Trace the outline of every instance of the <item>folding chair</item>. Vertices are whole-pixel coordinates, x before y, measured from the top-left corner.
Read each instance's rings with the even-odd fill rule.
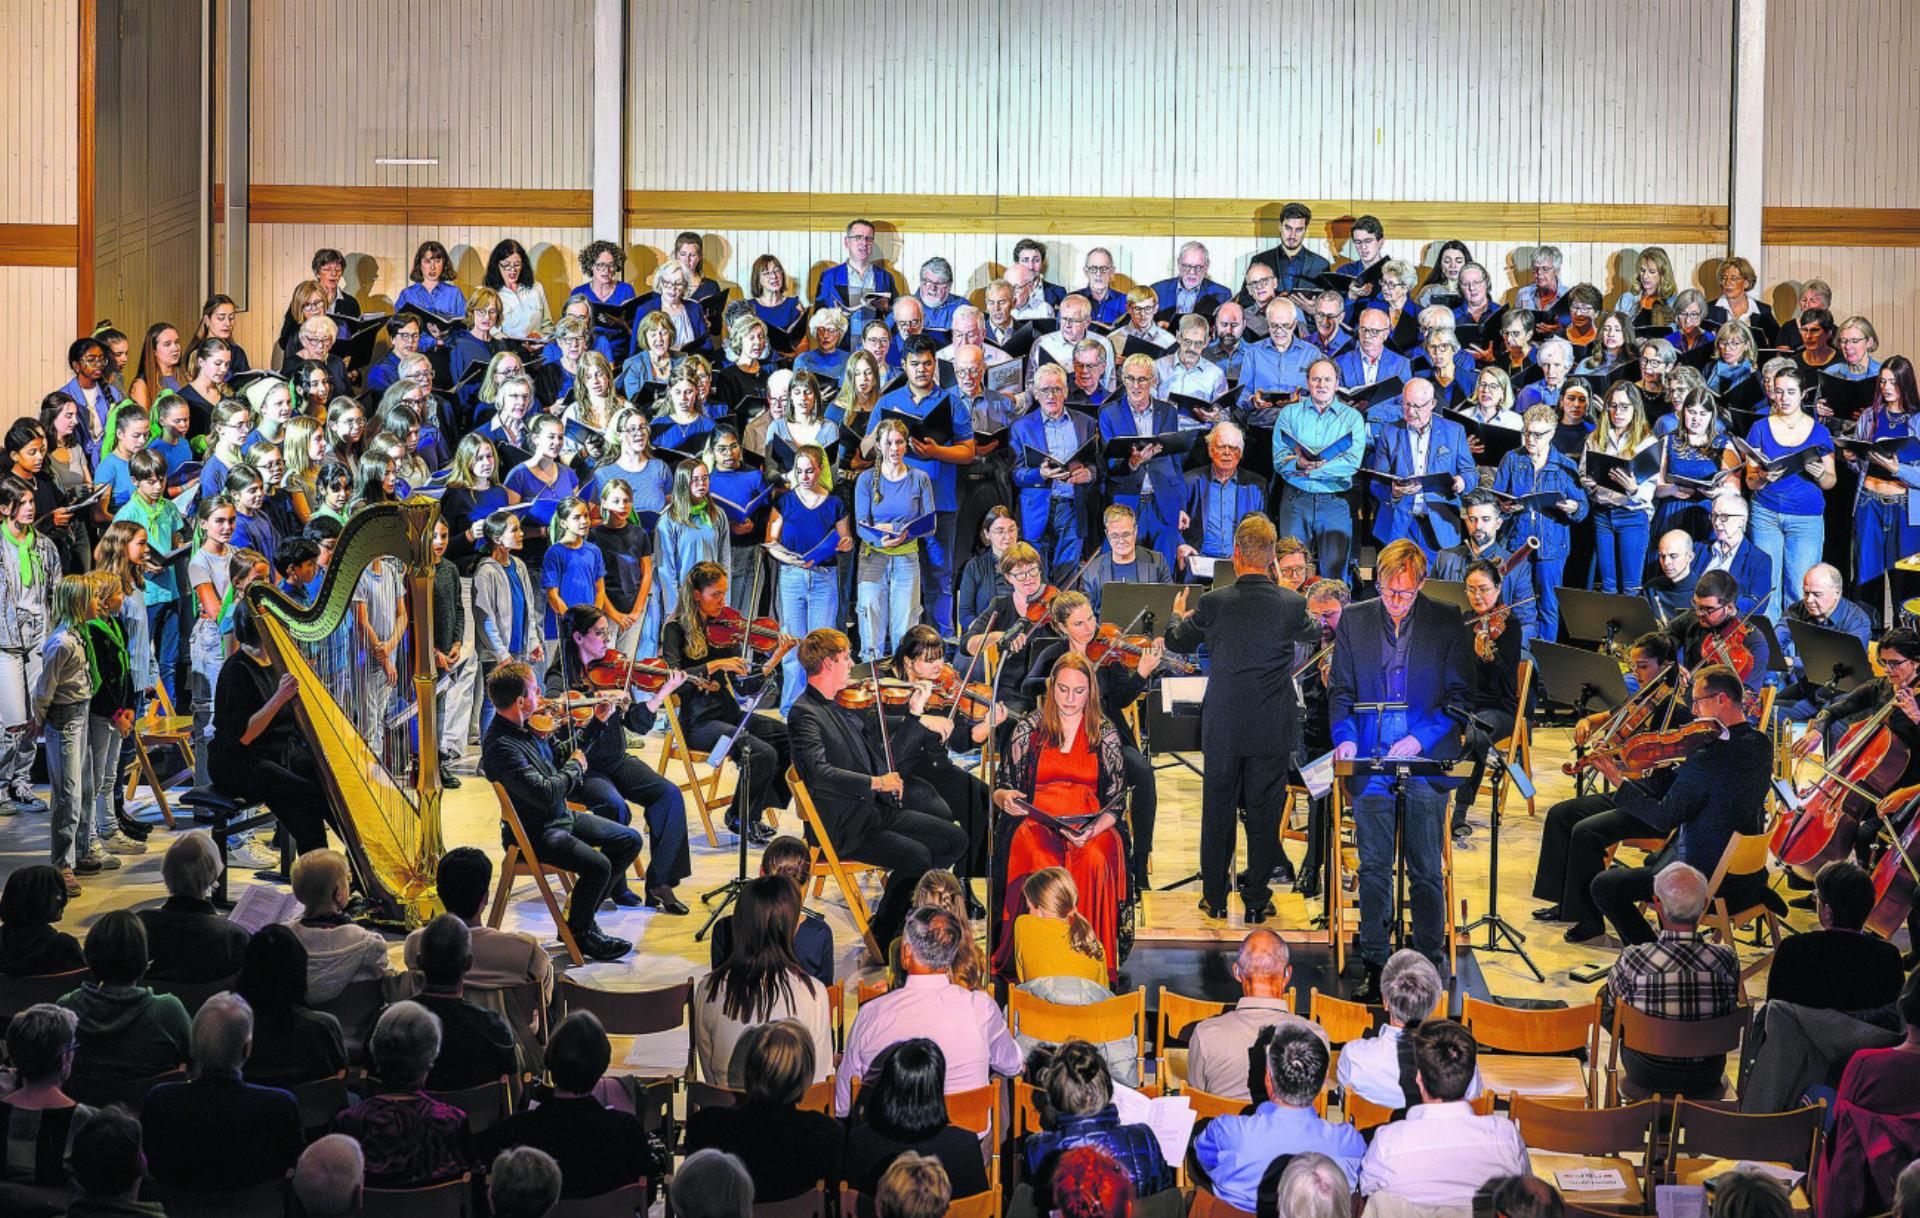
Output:
[[[431,1098],[460,1109],[467,1115],[469,1128],[476,1134],[483,1132],[506,1118],[511,1112],[511,1078],[505,1074],[498,1078],[472,1087],[455,1090],[439,1090],[426,1092]]]
[[[474,1214],[472,1174],[468,1173],[456,1179],[433,1185],[415,1188],[389,1189],[363,1188],[362,1218],[470,1218]]]
[[[686,1084],[688,1115],[707,1107],[726,1108],[735,1107],[744,1102],[745,1093],[712,1083],[691,1080]],[[831,1117],[835,1086],[835,1079],[830,1075],[826,1079],[810,1085],[796,1105],[799,1110],[818,1112]]]
[[[1607,1071],[1609,1104],[1645,1098],[1640,1089],[1625,1078],[1619,1067],[1620,1052],[1626,1047],[1648,1056],[1675,1058],[1699,1058],[1727,1055],[1738,1064],[1753,1008],[1743,1004],[1727,1015],[1709,1020],[1674,1020],[1646,1015],[1623,1001],[1615,1004]]]
[[[1316,989],[1309,990],[1309,1018],[1327,1032],[1330,1043],[1336,1048],[1365,1036],[1373,1031],[1375,1024],[1374,1010],[1366,1005],[1332,997]]]
[[[1518,1095],[1512,1102],[1510,1113],[1519,1128],[1536,1176],[1552,1183],[1556,1171],[1586,1168],[1618,1170],[1623,1186],[1615,1191],[1583,1191],[1578,1194],[1581,1204],[1595,1210],[1643,1213],[1651,1193],[1649,1173],[1653,1156],[1655,1132],[1664,1105],[1653,1099],[1620,1107],[1590,1109],[1560,1101],[1545,1101]],[[1641,1157],[1637,1167],[1625,1157],[1632,1153]]]
[[[1763,899],[1738,910],[1731,910],[1721,890],[1727,877],[1767,873],[1770,860],[1770,832],[1757,834],[1733,834],[1709,881],[1709,905],[1701,926],[1717,931],[1722,943],[1738,955],[1739,945],[1734,933],[1736,929],[1759,923],[1770,946],[1758,959],[1739,968],[1744,996],[1744,982],[1768,968],[1782,938],[1780,918]]]
[[[1056,1004],[1037,997],[1016,986],[1008,991],[1007,1015],[1010,1031],[1017,1036],[1023,1034],[1044,1042],[1057,1044],[1076,1039],[1102,1044],[1132,1037],[1136,1046],[1136,1079],[1145,1081],[1145,991],[1140,989],[1102,1001],[1083,1005]]]
[[[491,929],[501,928],[509,895],[519,879],[530,876],[548,909],[560,941],[576,966],[584,964],[584,957],[548,881],[549,874],[558,877],[564,892],[571,896],[573,877],[571,872],[538,859],[531,842],[505,788],[498,782],[492,782],[499,803],[501,821],[509,827],[513,841],[505,852],[487,922]]]
[[[287,1211],[288,1179],[284,1176],[246,1188],[209,1192],[181,1190],[153,1181],[152,1185],[170,1218],[282,1218]]]
[[[587,1198],[559,1201],[549,1213],[548,1218],[632,1218],[636,1211],[644,1209],[649,1189],[649,1181],[643,1179],[634,1183]]]
[[[62,973],[10,978],[0,988],[0,1025],[22,1010],[41,1003],[55,1003],[65,994],[82,986],[91,976],[90,970],[81,968]]]
[[[725,766],[708,770],[704,777],[696,765],[705,765],[708,752],[694,750],[688,743],[678,715],[679,698],[671,694],[666,701],[667,732],[662,743],[660,756],[654,768],[664,776],[669,775],[669,764],[676,761],[685,778],[673,779],[686,793],[702,821],[710,847],[718,848],[719,842],[712,819],[712,811],[727,807],[732,801],[732,794],[719,795],[721,776]]]
[[[639,1036],[686,1029],[686,1061],[679,1071],[655,1078],[635,1098],[636,1113],[649,1131],[658,1131],[669,1149],[678,1145],[671,1107],[675,1088],[695,1078],[693,980],[646,990],[608,990],[583,984],[570,975],[562,975],[557,989],[562,1011],[569,1014],[577,1010],[591,1010],[600,1020],[608,1035],[629,1042]],[[616,1068],[622,1062],[625,1052],[617,1043],[612,1057]]]
[[[804,821],[807,835],[813,848],[824,861],[828,872],[832,875],[846,903],[855,928],[864,940],[873,959],[885,959],[885,950],[872,933],[870,910],[848,864],[842,861],[827,832],[808,789],[795,768],[790,767],[787,774],[788,783]],[[866,865],[852,864],[858,868]]]
[[[1777,1164],[1805,1174],[1805,1180],[1790,1193],[1795,1212],[1806,1213],[1813,1209],[1814,1164],[1818,1163],[1826,1109],[1824,1100],[1800,1109],[1774,1114],[1742,1114],[1711,1105],[1676,1099],[1667,1160],[1667,1183],[1700,1184],[1726,1171],[1742,1160]]]
[[[232,989],[237,978],[227,977],[207,982],[191,982],[151,979],[147,982],[156,994],[171,994],[180,1000],[190,1018],[195,1015],[208,998],[220,992]]]
[[[1485,1091],[1500,1096],[1591,1096],[1591,1079],[1579,1060],[1566,1054],[1587,1049],[1590,1062],[1596,1054],[1599,1019],[1599,1003],[1556,1010],[1521,1010],[1466,996],[1463,1007],[1463,1022],[1481,1048],[1499,1051],[1479,1053],[1478,1062]]]
[[[149,705],[147,716],[136,720],[131,737],[135,746],[135,758],[127,767],[125,801],[132,803],[142,779],[148,784],[163,819],[170,831],[177,826],[165,791],[183,784],[191,786],[195,764],[192,740],[192,717],[177,715],[164,685],[156,683],[155,701]],[[152,750],[173,746],[181,750],[185,768],[163,778],[152,761]]]
[[[1195,1026],[1203,1020],[1224,1013],[1231,1004],[1191,998],[1169,990],[1163,985],[1158,990],[1154,1053],[1154,1078],[1164,1094],[1183,1089],[1187,1076],[1187,1051],[1185,1043]],[[1170,1047],[1169,1041],[1180,1042]]]
[[[140,1078],[87,1081],[77,1078],[69,1078],[62,1089],[75,1100],[98,1109],[117,1103],[124,1105],[131,1113],[138,1115],[150,1090],[159,1084],[186,1080],[185,1068],[178,1067],[159,1074]]]

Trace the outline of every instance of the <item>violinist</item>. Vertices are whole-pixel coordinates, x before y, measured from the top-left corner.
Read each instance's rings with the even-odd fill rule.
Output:
[[[1096,660],[1094,668],[1103,715],[1119,734],[1126,781],[1130,789],[1131,811],[1130,874],[1135,892],[1148,887],[1147,868],[1157,814],[1157,791],[1152,764],[1139,748],[1124,712],[1145,693],[1166,652],[1164,640],[1154,639],[1134,659],[1109,650]],[[1076,592],[1063,592],[1053,600],[1048,615],[1060,639],[1035,652],[1027,680],[1027,691],[1035,697],[1044,692],[1046,680],[1061,657],[1068,652],[1090,657],[1090,647],[1101,634],[1101,626],[1086,596]]]
[[[727,606],[728,574],[718,563],[702,561],[689,571],[673,612],[662,631],[662,658],[669,668],[695,676],[723,678],[712,689],[688,691],[681,696],[681,726],[691,748],[709,751],[724,737],[745,725],[732,744],[731,756],[744,773],[725,823],[730,831],[744,834],[757,846],[772,838],[772,830],[759,818],[770,807],[785,807],[791,799],[785,776],[790,759],[786,726],[771,716],[746,713],[735,694],[734,679],[771,675],[794,643],[782,638],[755,674],[744,620]],[[742,636],[722,645],[711,638],[716,629]]]
[[[1593,903],[1627,945],[1654,942],[1655,936],[1638,906],[1653,897],[1655,876],[1672,861],[1684,862],[1706,875],[1713,873],[1734,833],[1759,833],[1763,827],[1771,774],[1772,748],[1766,734],[1749,723],[1744,706],[1745,687],[1733,669],[1716,663],[1693,672],[1689,698],[1697,720],[1711,721],[1720,731],[1681,761],[1664,796],[1656,797],[1637,785],[1623,785],[1626,775],[1612,758],[1602,757],[1593,767],[1616,786],[1619,810],[1659,832],[1673,831],[1672,837],[1639,868],[1611,868],[1594,877],[1589,890]]]
[[[999,667],[995,695],[1015,716],[1032,709],[1034,702],[1024,691],[1024,683],[1035,648],[1057,637],[1046,617],[1046,607],[1059,590],[1044,581],[1041,553],[1027,542],[1014,542],[1002,556],[999,567],[1012,589],[993,598],[986,611],[972,622],[963,638],[962,649],[969,658],[990,644],[999,645]]]
[[[1546,816],[1532,896],[1553,903],[1533,911],[1535,921],[1573,923],[1564,935],[1569,942],[1584,943],[1604,932],[1603,922],[1588,893],[1593,879],[1605,868],[1607,848],[1629,838],[1655,835],[1652,826],[1617,808],[1613,794],[1596,793],[1572,798],[1553,805]],[[1574,724],[1576,746],[1612,747],[1627,738],[1629,722],[1641,724],[1637,730],[1657,731],[1691,723],[1693,714],[1677,684],[1677,649],[1673,639],[1662,632],[1650,632],[1635,640],[1629,650],[1629,667],[1639,689],[1629,709],[1596,712]],[[1672,779],[1671,770],[1657,770],[1641,783],[1661,794]]]
[[[627,750],[629,729],[643,736],[652,730],[658,710],[686,678],[675,670],[659,690],[645,698],[634,698],[630,689],[620,690],[621,699],[600,702],[584,725],[576,719],[558,731],[561,739],[577,748],[585,758],[586,772],[580,788],[580,800],[592,813],[622,825],[632,824],[631,803],[644,807],[653,851],[647,870],[645,900],[631,892],[624,872],[612,877],[610,896],[616,906],[629,908],[642,906],[685,917],[689,908],[674,895],[673,886],[691,873],[684,799],[681,790]],[[591,605],[572,605],[561,616],[558,655],[546,674],[543,691],[551,699],[568,692],[598,693],[607,688],[589,676],[614,647],[616,631],[610,616]]]
[[[1499,566],[1482,558],[1467,566],[1464,583],[1470,614],[1467,622],[1473,637],[1473,657],[1470,666],[1473,688],[1464,734],[1465,750],[1474,758],[1474,767],[1466,782],[1455,790],[1451,832],[1455,849],[1471,849],[1473,840],[1467,814],[1478,795],[1493,744],[1511,735],[1519,708],[1518,672],[1524,644],[1517,611],[1504,604]]]
[[[1724,571],[1712,570],[1701,573],[1692,595],[1692,608],[1671,619],[1665,628],[1680,650],[1680,665],[1689,672],[1708,664],[1727,664],[1735,668],[1751,695],[1757,697],[1771,660],[1772,648],[1763,631],[1747,622],[1738,611],[1739,586],[1732,575]]]

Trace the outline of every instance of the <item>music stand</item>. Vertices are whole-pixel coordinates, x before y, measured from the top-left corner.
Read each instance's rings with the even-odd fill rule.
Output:
[[[1124,629],[1139,619],[1141,632],[1157,639],[1174,620],[1174,603],[1185,584],[1113,582],[1102,585],[1100,622],[1114,624]],[[1174,716],[1161,711],[1157,699],[1148,699],[1141,714],[1142,752],[1152,758],[1154,754],[1150,745],[1162,727],[1190,726],[1189,732],[1168,732],[1176,743],[1182,743],[1181,737],[1197,732],[1198,716]],[[1175,748],[1169,748],[1167,765],[1154,765],[1157,770],[1181,764],[1199,776],[1202,770]]]
[[[1800,621],[1788,619],[1786,625],[1794,647],[1804,666],[1807,681],[1833,697],[1846,692],[1873,677],[1868,654],[1856,636]]]
[[[1626,701],[1629,695],[1617,663],[1607,654],[1535,639],[1531,647],[1541,689],[1547,701],[1573,707],[1582,718],[1594,710],[1613,710]],[[1576,783],[1576,795],[1586,795],[1587,771],[1582,771]],[[1575,758],[1584,756],[1584,745],[1575,745]]]
[[[1396,951],[1405,946],[1404,910],[1405,906],[1404,827],[1407,812],[1407,784],[1411,778],[1447,777],[1460,760],[1444,760],[1426,757],[1393,758],[1383,757],[1336,759],[1334,766],[1336,779],[1368,779],[1378,776],[1390,777],[1394,800],[1395,836],[1393,866],[1395,870],[1394,897],[1392,916],[1392,944]],[[1445,832],[1445,816],[1443,803],[1441,832]],[[1387,708],[1376,703],[1373,714]],[[1367,710],[1363,704],[1355,710]]]
[[[1569,639],[1601,644],[1605,650],[1615,651],[1622,635],[1627,642],[1661,628],[1650,604],[1640,597],[1563,587],[1558,590],[1562,626]]]
[[[1763,635],[1769,644],[1770,659],[1767,671],[1791,675],[1792,667],[1784,648],[1780,646],[1777,628],[1771,620],[1762,614],[1756,612],[1748,619],[1748,625]],[[1789,623],[1790,630],[1793,623]]]
[[[1457,607],[1466,612],[1471,612],[1466,595],[1466,584],[1462,581],[1429,578],[1421,585],[1421,591],[1427,598],[1445,604]]]

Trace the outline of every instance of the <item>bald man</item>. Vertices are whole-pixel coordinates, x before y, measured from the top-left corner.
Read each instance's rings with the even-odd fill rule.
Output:
[[[1643,594],[1653,607],[1658,618],[1664,622],[1691,608],[1692,593],[1699,574],[1694,568],[1695,544],[1693,537],[1684,530],[1676,529],[1663,534],[1658,540],[1655,556],[1655,573],[1644,582]]]
[[[1248,933],[1240,945],[1232,970],[1244,996],[1228,1011],[1200,1022],[1189,1035],[1188,1086],[1229,1098],[1266,1100],[1264,1043],[1270,1038],[1270,1029],[1289,1024],[1311,1029],[1325,1042],[1326,1034],[1319,1026],[1291,1012],[1288,998],[1292,974],[1288,945],[1271,929],[1259,928]]]

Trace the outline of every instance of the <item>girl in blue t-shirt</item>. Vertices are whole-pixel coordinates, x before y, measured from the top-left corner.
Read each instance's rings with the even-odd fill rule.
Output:
[[[544,637],[548,654],[553,653],[559,636],[559,618],[570,605],[590,605],[605,611],[608,605],[605,587],[605,561],[599,549],[586,544],[591,522],[588,506],[582,499],[570,496],[562,502],[553,514],[549,536],[551,543],[543,559],[541,580],[547,611],[544,621]]]
[[[133,456],[146,447],[150,438],[151,425],[148,413],[131,401],[125,401],[114,408],[107,425],[108,449],[100,459],[95,470],[94,483],[109,487],[108,497],[96,504],[94,511],[98,520],[104,524],[133,497],[135,486],[129,464]]]
[[[1770,561],[1772,587],[1758,612],[1777,622],[1786,589],[1800,590],[1806,571],[1821,561],[1824,538],[1824,493],[1836,484],[1834,442],[1828,428],[1802,409],[1807,374],[1794,367],[1777,372],[1770,385],[1771,414],[1754,422],[1745,440],[1767,462],[1805,451],[1804,466],[1793,472],[1771,471],[1749,460],[1744,474],[1752,496],[1750,537]],[[1729,464],[1736,462],[1741,454],[1729,452]]]

